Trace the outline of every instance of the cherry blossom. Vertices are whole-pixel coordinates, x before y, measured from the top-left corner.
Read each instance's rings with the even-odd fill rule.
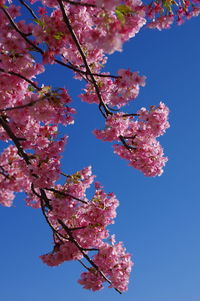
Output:
[[[138,72],[121,68],[113,75],[103,69],[108,59],[107,55],[123,49],[123,44],[137,34],[145,26],[160,29],[169,28],[175,20],[180,25],[184,20],[198,15],[200,11],[198,0],[182,1],[178,5],[173,1],[155,1],[147,4],[139,0],[83,0],[79,1],[43,0],[20,1],[20,6],[16,6],[14,1],[0,0],[0,139],[7,145],[0,156],[0,205],[11,207],[16,193],[24,191],[26,205],[42,211],[44,218],[52,231],[54,247],[52,251],[40,257],[46,265],[55,266],[70,260],[79,260],[88,271],[82,273],[79,282],[85,288],[95,291],[103,288],[103,283],[107,282],[120,293],[127,290],[132,264],[130,255],[123,246],[122,242],[116,243],[114,237],[109,234],[108,226],[114,223],[119,202],[114,193],[106,193],[99,183],[94,183],[94,177],[90,166],[78,171],[71,175],[63,173],[61,169],[61,158],[68,139],[67,134],[62,137],[58,134],[61,125],[67,127],[74,123],[75,110],[71,105],[72,100],[67,90],[61,87],[57,88],[46,85],[40,85],[37,81],[37,76],[45,71],[46,64],[57,64],[72,71],[74,78],[86,82],[83,92],[79,93],[81,101],[97,104],[100,113],[105,120],[105,129],[94,129],[94,135],[99,139],[114,143],[114,153],[127,160],[129,165],[143,172],[145,176],[157,176],[162,174],[167,159],[157,138],[165,133],[169,125],[168,119],[169,109],[162,101],[158,106],[151,106],[149,110],[142,108],[136,112],[127,113],[119,110],[139,97],[140,88],[145,86],[145,77]],[[92,197],[88,197],[88,190],[92,186],[94,192]],[[65,183],[60,185],[60,175],[65,176]],[[90,267],[86,266],[82,260],[88,261]],[[26,14],[22,13],[26,9]]]

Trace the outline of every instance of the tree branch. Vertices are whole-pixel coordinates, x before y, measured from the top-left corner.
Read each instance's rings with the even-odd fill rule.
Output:
[[[63,0],[63,1],[73,5],[81,6],[90,7],[96,8],[97,6],[93,4],[86,3],[82,2],[78,2],[67,0]]]
[[[86,57],[77,37],[74,31],[66,14],[64,6],[62,0],[57,0],[59,4],[63,17],[63,21],[65,22],[67,29],[70,33],[75,44],[79,52],[85,66],[88,74],[91,78],[91,80],[94,86],[96,94],[97,94],[99,101],[99,108],[103,107],[105,113],[105,115],[101,109],[101,111],[104,116],[105,117],[106,117],[111,114],[112,114],[107,107],[102,98],[100,92],[99,88],[95,79],[91,71],[87,61]]]

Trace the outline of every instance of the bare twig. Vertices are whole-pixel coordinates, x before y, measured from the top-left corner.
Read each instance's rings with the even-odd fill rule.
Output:
[[[121,115],[124,117],[135,116],[140,116],[140,114],[132,113],[128,114]]]
[[[81,6],[90,7],[96,8],[97,6],[96,5],[83,2],[78,2],[67,0],[63,0],[63,1],[73,5]]]
[[[81,74],[88,75],[93,74],[91,75],[98,77],[111,78],[118,79],[116,78],[121,78],[121,76],[108,74],[98,73],[92,73],[94,72],[88,73],[88,71],[84,71],[80,69],[76,66],[74,65],[70,62],[67,62],[70,64],[67,64],[57,59],[54,60],[54,61],[59,64],[72,70],[76,72]]]
[[[30,12],[34,19],[37,19],[37,17],[33,10],[31,8],[25,1],[21,0],[19,0],[20,3],[27,8],[28,11]]]
[[[130,151],[131,153],[132,150],[136,150],[136,147],[131,146],[128,144],[126,143],[128,142],[126,142],[124,137],[120,135],[119,138],[122,143],[126,149]]]
[[[90,271],[90,268],[85,265],[81,260],[78,260],[81,265],[83,265],[83,267],[89,271]]]
[[[57,190],[53,188],[44,188],[48,191],[50,191],[61,195],[64,196],[72,198],[78,201],[83,203],[88,204],[88,202],[78,198],[66,192],[64,192]]]

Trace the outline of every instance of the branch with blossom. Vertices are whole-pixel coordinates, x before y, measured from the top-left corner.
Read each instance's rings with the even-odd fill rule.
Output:
[[[178,10],[174,10],[175,1],[156,1],[146,5],[140,1],[102,0],[69,1],[59,0],[42,0],[37,15],[31,7],[37,0],[19,1],[20,5],[34,18],[34,22],[25,21],[21,9],[10,1],[0,0],[0,140],[12,143],[0,154],[0,204],[11,207],[15,192],[26,192],[26,205],[41,209],[46,221],[53,233],[54,246],[53,251],[39,257],[50,266],[55,266],[70,260],[77,260],[88,270],[81,275],[79,282],[85,288],[95,291],[103,288],[104,281],[121,293],[127,289],[132,262],[122,243],[116,243],[114,236],[110,236],[107,226],[114,223],[118,201],[114,193],[105,193],[100,184],[94,183],[94,196],[88,200],[86,192],[94,181],[90,166],[66,177],[66,182],[62,185],[57,183],[62,173],[60,166],[61,155],[66,144],[67,137],[58,137],[59,125],[67,126],[74,123],[75,110],[70,106],[71,98],[65,88],[55,89],[49,86],[39,86],[35,79],[40,73],[44,72],[46,64],[58,64],[73,71],[75,79],[83,79],[86,83],[84,91],[80,96],[82,101],[96,104],[105,121],[105,129],[94,129],[94,134],[98,139],[114,143],[114,152],[128,161],[130,166],[140,170],[146,176],[157,176],[162,174],[167,159],[157,138],[165,133],[169,125],[168,118],[169,110],[162,101],[158,106],[151,106],[149,110],[142,108],[133,114],[121,109],[137,98],[141,87],[145,87],[145,77],[129,70],[120,69],[115,76],[101,70],[106,63],[108,54],[121,51],[124,43],[135,36],[145,24],[158,29],[168,28],[173,21],[172,14],[182,18],[197,14],[198,8],[194,9],[193,2],[180,2]],[[90,257],[89,251],[97,252]],[[197,1],[194,7],[199,7]],[[38,63],[40,55],[42,62]]]

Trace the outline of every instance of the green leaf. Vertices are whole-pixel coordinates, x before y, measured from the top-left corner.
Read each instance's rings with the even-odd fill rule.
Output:
[[[29,85],[28,87],[28,91],[33,92],[35,91],[35,88],[33,86]]]
[[[43,21],[40,19],[34,19],[33,21],[39,25],[39,26],[44,27],[45,25],[44,21]]]
[[[130,6],[128,6],[124,4],[117,6],[115,10],[115,13],[118,19],[121,23],[123,25],[124,25],[126,20],[125,17],[127,15],[133,13],[133,11]]]
[[[45,94],[50,93],[51,89],[51,86],[43,86],[40,92],[38,93],[42,94]]]
[[[122,14],[126,15],[130,13],[132,13],[132,8],[131,7],[124,4],[118,6],[117,5],[116,10],[121,12]]]
[[[165,7],[168,11],[172,12],[172,5],[174,4],[172,0],[164,0],[163,3],[163,7]]]
[[[125,23],[125,19],[124,14],[119,11],[116,9],[115,12],[118,19],[121,23],[123,26]]]
[[[56,40],[60,40],[63,36],[63,33],[61,32],[56,32],[53,36]]]

